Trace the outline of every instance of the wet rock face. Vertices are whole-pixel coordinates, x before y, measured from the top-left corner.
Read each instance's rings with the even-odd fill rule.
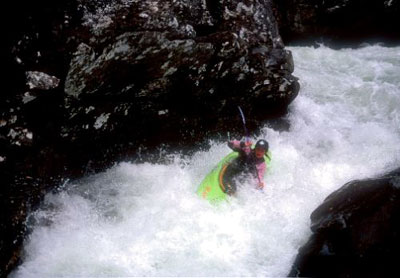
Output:
[[[299,85],[296,78],[291,75],[294,67],[291,53],[284,49],[270,5],[270,1],[131,1],[123,7],[107,14],[90,14],[85,17],[98,23],[89,26],[88,35],[79,42],[72,56],[64,84],[64,99],[68,120],[61,127],[61,137],[65,140],[81,146],[88,137],[100,144],[100,149],[121,148],[116,153],[123,151],[128,142],[133,144],[127,147],[133,150],[144,141],[180,141],[203,137],[208,130],[223,131],[232,129],[225,122],[233,115],[237,115],[237,105],[241,105],[250,119],[259,120],[264,119],[266,114],[283,111],[298,93]]]
[[[107,25],[100,29],[93,29],[91,39],[80,44],[73,56],[65,83],[66,103],[70,110],[71,118],[75,118],[89,130],[94,128],[94,122],[108,114],[106,125],[113,129],[128,123],[140,121],[140,115],[144,114],[156,124],[182,126],[182,130],[195,129],[201,125],[208,123],[216,124],[219,118],[228,116],[240,103],[249,114],[256,117],[270,110],[283,110],[296,97],[299,88],[296,78],[292,76],[293,66],[291,54],[284,48],[268,1],[136,1],[127,9],[121,10],[111,16]],[[80,132],[80,127],[74,126],[72,133]]]
[[[282,1],[276,1],[278,18],[281,34],[286,43],[294,41],[308,41],[309,43],[316,39],[323,38],[323,42],[335,44],[356,42],[361,43],[367,40],[372,42],[389,41],[393,40],[398,42],[400,31],[399,27],[400,9],[400,1],[396,0],[385,1],[377,0],[331,0],[327,1],[319,0],[284,0]]]
[[[74,1],[61,1],[40,0],[38,1],[7,1],[3,3],[1,59],[1,80],[2,92],[0,98],[0,171],[1,179],[0,196],[1,200],[0,229],[1,233],[0,246],[0,276],[4,277],[18,261],[20,248],[24,234],[24,223],[26,216],[32,205],[36,203],[48,187],[52,180],[57,180],[60,170],[56,171],[51,170],[58,164],[54,162],[57,153],[53,146],[57,145],[58,129],[64,113],[62,77],[67,73],[69,61],[69,43],[67,38],[79,21],[80,14]]]
[[[9,271],[18,259],[18,250],[24,235],[24,221],[27,214],[47,191],[65,180],[103,169],[122,159],[133,157],[140,147],[154,147],[161,143],[178,142],[185,144],[204,138],[208,133],[232,131],[238,124],[232,122],[232,115],[238,116],[237,105],[241,106],[253,124],[265,119],[267,114],[284,111],[300,90],[297,80],[292,74],[293,64],[290,52],[284,49],[270,5],[270,1],[254,0],[209,1],[205,0],[180,0],[152,1],[148,0],[56,1],[42,0],[13,3],[6,9],[14,16],[5,35],[3,67],[4,76],[0,121],[0,169],[2,176],[1,194],[5,208],[0,221],[3,237],[0,243],[1,276]]]
[[[306,277],[388,277],[397,274],[398,264],[397,256],[400,245],[400,168],[380,178],[350,182],[329,196],[311,215],[311,227],[313,234],[308,241],[300,250],[291,272],[289,276]]]

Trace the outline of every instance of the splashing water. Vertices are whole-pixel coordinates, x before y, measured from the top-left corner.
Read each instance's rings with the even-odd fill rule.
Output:
[[[270,143],[273,162],[265,178],[266,188],[262,193],[244,184],[237,197],[218,207],[213,207],[194,193],[201,180],[229,150],[225,144],[214,142],[208,151],[199,151],[189,159],[177,157],[169,164],[141,164],[121,163],[106,172],[80,180],[61,193],[47,195],[41,208],[29,216],[33,231],[26,240],[23,262],[13,273],[11,277],[101,277],[154,276],[265,276],[274,277],[287,275],[298,250],[310,234],[309,215],[328,194],[352,179],[370,177],[398,166],[400,154],[400,75],[400,47],[390,48],[370,46],[359,49],[333,50],[322,46],[318,48],[292,47],[296,68],[295,75],[299,77],[302,89],[299,96],[291,105],[288,117],[292,128],[282,133],[263,126],[262,134]]]

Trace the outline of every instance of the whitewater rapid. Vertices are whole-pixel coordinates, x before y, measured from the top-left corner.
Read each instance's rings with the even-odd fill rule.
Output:
[[[371,177],[400,166],[400,47],[388,48],[376,45],[357,49],[332,50],[326,47],[290,47],[295,61],[295,75],[300,78],[301,90],[297,99],[290,105],[287,119],[290,123],[289,131],[276,131],[267,127],[261,127],[261,136],[269,141],[272,155],[272,164],[264,180],[266,187],[262,193],[245,184],[240,190],[237,197],[216,208],[197,197],[195,191],[202,179],[229,150],[226,144],[210,139],[211,147],[208,151],[199,150],[190,158],[168,153],[170,163],[159,164],[122,162],[105,172],[68,184],[62,192],[47,195],[40,209],[31,214],[28,223],[33,232],[25,240],[23,262],[10,277],[117,277],[140,276],[257,276],[278,277],[287,276],[299,248],[310,235],[309,216],[327,195],[350,180]]]

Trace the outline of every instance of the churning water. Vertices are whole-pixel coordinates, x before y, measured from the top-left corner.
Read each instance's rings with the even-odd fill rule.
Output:
[[[287,275],[298,250],[310,234],[309,215],[328,194],[352,179],[370,177],[400,165],[400,47],[390,48],[370,46],[359,49],[333,50],[322,46],[318,48],[292,47],[296,67],[295,74],[301,80],[301,93],[290,107],[288,118],[291,124],[290,131],[276,131],[262,126],[262,134],[270,143],[273,162],[265,179],[266,187],[263,194],[246,184],[240,189],[238,197],[216,208],[197,197],[194,192],[202,179],[229,150],[225,144],[214,142],[208,151],[199,151],[189,158],[171,155],[172,161],[167,164],[140,164],[122,163],[103,173],[80,180],[60,193],[47,195],[42,207],[30,216],[33,230],[25,242],[23,262],[13,273],[11,277],[116,277],[139,276],[265,276],[274,277]]]

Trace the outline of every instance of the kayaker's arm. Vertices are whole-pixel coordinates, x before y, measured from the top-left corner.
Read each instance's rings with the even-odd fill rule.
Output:
[[[264,162],[256,165],[257,176],[258,180],[258,187],[259,189],[263,189],[264,187],[265,186],[263,181],[264,175],[266,168],[266,163]]]
[[[239,151],[240,149],[240,144],[241,142],[237,140],[232,140],[228,142],[228,147],[232,149],[234,151]]]
[[[228,146],[234,151],[239,152],[243,151],[246,153],[250,153],[251,149],[251,147],[252,143],[250,141],[246,142],[241,141],[237,140],[232,140],[228,142]]]

